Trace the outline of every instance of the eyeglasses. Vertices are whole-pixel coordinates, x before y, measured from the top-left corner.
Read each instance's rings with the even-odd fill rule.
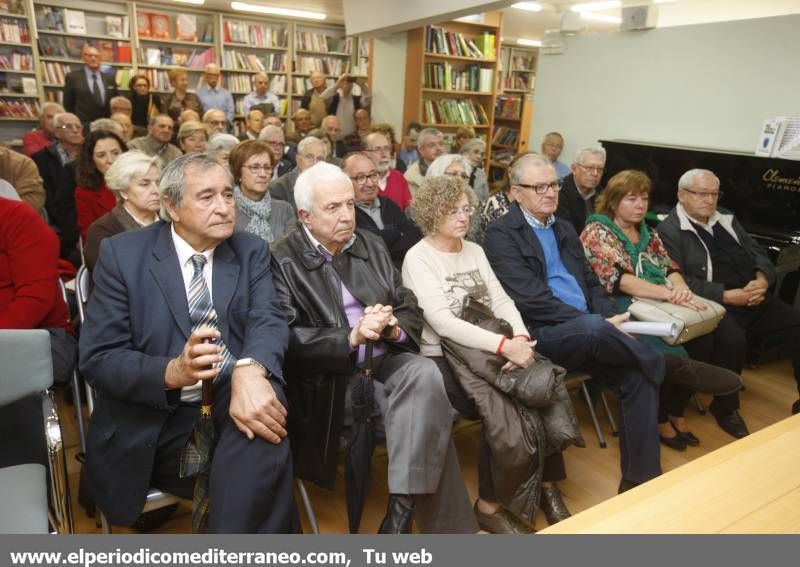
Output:
[[[365,151],[373,153],[391,153],[392,147],[387,145],[388,146],[380,146],[370,149],[365,150]]]
[[[66,130],[68,129],[77,131],[82,129],[82,125],[78,124],[63,124],[58,126],[59,129]]]
[[[536,194],[541,195],[546,193],[551,188],[555,193],[559,192],[562,188],[562,181],[554,181],[550,183],[545,183],[534,185],[516,184],[516,186],[526,189],[533,190]]]
[[[579,167],[590,173],[598,174],[599,175],[603,173],[604,171],[604,167],[598,166],[588,166],[581,164],[577,164],[578,166]]]
[[[462,214],[467,217],[469,217],[476,211],[475,207],[470,206],[466,206],[460,209],[453,209],[445,211],[445,216],[449,218],[455,218],[459,215]]]
[[[325,161],[325,157],[323,156],[316,156],[312,154],[299,154],[302,158],[308,161],[312,164]]]
[[[249,170],[253,174],[258,174],[261,170],[268,174],[273,171],[273,166],[266,164],[253,164],[249,165],[244,165],[245,168]]]
[[[377,172],[372,172],[368,174],[361,174],[355,177],[350,177],[351,180],[359,185],[364,184],[368,179],[374,183],[378,181],[381,175]]]
[[[682,189],[682,190],[695,196],[702,200],[710,199],[711,200],[715,200],[722,197],[723,193],[722,191],[712,192],[700,192],[692,190],[686,189]]]
[[[450,176],[448,177],[460,178],[464,180],[469,180],[469,175],[465,173],[459,172],[445,172],[445,175]]]

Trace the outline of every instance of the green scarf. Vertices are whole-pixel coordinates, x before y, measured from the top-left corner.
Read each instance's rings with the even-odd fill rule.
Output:
[[[622,243],[630,258],[631,264],[635,271],[639,262],[639,258],[649,245],[650,241],[650,233],[648,228],[643,219],[639,227],[640,239],[638,244],[634,244],[610,218],[603,214],[593,213],[587,219],[587,225],[591,222],[598,222],[609,229]],[[662,285],[666,284],[666,278],[661,268],[651,262],[646,256],[642,256],[641,267],[641,272],[634,275],[651,283]]]

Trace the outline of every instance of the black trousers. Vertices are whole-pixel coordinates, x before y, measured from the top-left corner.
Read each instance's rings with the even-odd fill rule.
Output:
[[[474,404],[467,396],[444,357],[431,357],[438,367],[442,375],[448,398],[453,408],[463,417],[470,420],[477,421],[481,419]],[[493,502],[497,501],[491,469],[491,450],[482,428],[478,451],[478,469],[479,497],[483,500]],[[547,482],[553,482],[566,479],[566,470],[562,453],[558,452],[548,456],[544,459],[542,481]]]

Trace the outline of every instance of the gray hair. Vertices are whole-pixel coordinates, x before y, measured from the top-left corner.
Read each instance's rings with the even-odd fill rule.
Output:
[[[237,145],[240,141],[233,135],[225,133],[215,133],[208,139],[207,152],[210,153],[222,150],[230,149]]]
[[[319,138],[312,136],[307,136],[298,143],[297,148],[297,153],[305,153],[307,149],[311,146],[315,144],[320,144],[324,146],[324,142]]]
[[[70,116],[76,118],[80,123],[80,119],[75,114],[68,112],[63,112],[56,114],[53,118],[53,124],[55,128],[61,127],[63,119]]]
[[[121,137],[123,136],[123,128],[119,123],[109,118],[100,118],[91,122],[89,128],[90,132],[101,131],[109,131]]]
[[[104,177],[107,187],[112,191],[116,193],[129,189],[134,178],[145,176],[154,165],[160,173],[161,169],[160,164],[160,158],[157,156],[149,156],[140,151],[132,150],[121,154],[108,169]]]
[[[263,78],[269,80],[269,79],[268,75],[264,72],[260,71],[252,75],[251,79],[251,83],[254,83],[257,78]]]
[[[212,113],[221,113],[227,122],[227,116],[226,118],[225,113],[223,110],[215,108],[210,108],[203,113],[202,120],[203,122],[207,122]]]
[[[605,149],[601,146],[586,146],[578,149],[573,160],[573,164],[578,165],[582,165],[584,159],[586,155],[596,155],[601,157],[605,164],[607,154]]]
[[[49,109],[53,108],[58,109],[59,113],[64,113],[65,111],[64,107],[60,103],[49,101],[42,104],[41,109],[41,113],[43,114]]]
[[[115,96],[110,99],[109,103],[109,107],[113,107],[116,103],[120,102],[124,102],[128,103],[128,105],[132,107],[132,104],[128,98],[124,96]]]
[[[698,168],[694,168],[684,173],[680,178],[678,182],[678,189],[689,190],[694,186],[697,179],[703,177],[707,177],[711,178],[719,185],[721,180],[710,170]]]
[[[459,150],[462,155],[476,146],[480,146],[485,152],[486,144],[483,139],[477,138],[472,138],[463,144]]]
[[[444,154],[435,159],[428,168],[425,177],[437,177],[445,175],[446,170],[455,162],[459,162],[463,165],[466,172],[471,172],[471,166],[463,156],[458,154]]]
[[[549,159],[541,154],[531,153],[520,157],[509,170],[509,181],[511,185],[518,185],[521,181],[523,175],[527,168],[533,167],[535,168],[546,167],[554,169]]]
[[[352,183],[348,176],[338,167],[332,164],[324,162],[319,162],[301,173],[298,177],[294,187],[294,196],[298,211],[303,210],[308,212],[312,212],[315,193],[317,187],[326,188],[338,182],[345,182],[348,186],[352,187]]]
[[[426,137],[435,137],[437,138],[443,135],[441,131],[435,128],[425,128],[418,133],[418,145],[424,145]]]
[[[171,223],[171,218],[164,207],[163,202],[167,198],[175,208],[181,207],[189,169],[198,169],[201,174],[213,168],[218,167],[225,171],[230,184],[233,185],[233,178],[228,169],[213,158],[205,154],[195,153],[189,153],[174,159],[163,171],[159,183],[159,189],[162,199],[162,205],[160,215],[163,220]]]
[[[262,128],[259,134],[258,140],[264,141],[268,135],[276,133],[280,133],[285,141],[285,135],[283,129],[277,126],[273,125],[267,125]]]
[[[172,117],[167,114],[161,113],[154,115],[149,118],[148,123],[150,126],[155,125],[160,118],[167,118],[174,124]]]

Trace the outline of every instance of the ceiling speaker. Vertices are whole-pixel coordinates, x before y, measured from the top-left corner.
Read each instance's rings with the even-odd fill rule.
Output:
[[[622,20],[619,28],[624,31],[631,31],[651,29],[656,28],[658,17],[658,7],[653,5],[646,5],[642,6],[622,7]]]
[[[569,11],[562,12],[560,32],[569,34],[581,32],[582,26],[582,21],[580,13]]]

